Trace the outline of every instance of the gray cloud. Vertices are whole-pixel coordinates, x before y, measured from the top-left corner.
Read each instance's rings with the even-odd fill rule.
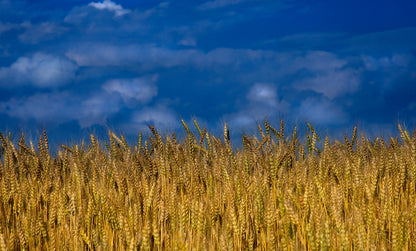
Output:
[[[1,86],[9,88],[17,87],[21,85],[32,85],[41,88],[55,87],[63,85],[67,83],[74,78],[77,67],[78,66],[66,58],[42,53],[37,53],[29,57],[20,57],[9,67],[4,67],[0,68],[0,80],[3,80]]]

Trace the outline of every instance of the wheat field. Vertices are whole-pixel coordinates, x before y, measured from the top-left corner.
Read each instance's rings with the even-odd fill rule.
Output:
[[[277,129],[266,122],[258,128],[258,136],[243,136],[241,150],[231,146],[228,128],[224,126],[224,137],[216,137],[210,134],[195,121],[191,129],[182,121],[187,136],[179,141],[174,134],[163,136],[149,125],[152,134],[144,140],[141,134],[136,145],[129,145],[123,136],[118,136],[110,131],[108,140],[97,140],[93,134],[87,143],[60,146],[55,156],[51,156],[45,131],[37,144],[26,142],[23,133],[18,142],[13,142],[10,136],[0,135],[0,250],[416,250],[416,133],[411,134],[399,126],[400,138],[370,140],[354,128],[352,135],[340,141],[320,138],[312,126],[308,125],[305,140],[298,138],[296,127],[286,134],[283,121]]]

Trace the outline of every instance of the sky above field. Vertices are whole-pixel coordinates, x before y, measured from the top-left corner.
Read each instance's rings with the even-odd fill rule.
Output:
[[[213,130],[220,130],[224,122],[228,123],[232,132],[241,133],[267,118],[271,121],[285,120],[292,124],[308,122],[318,127],[336,131],[348,130],[356,124],[371,131],[391,130],[399,121],[413,128],[416,123],[416,1],[387,0],[371,1],[239,0],[158,1],[152,0],[130,1],[114,0],[94,1],[0,0],[0,131],[38,130],[45,127],[55,138],[76,137],[81,134],[110,129],[135,136],[150,124],[161,130],[173,131],[181,130],[181,118],[190,123],[193,119]]]

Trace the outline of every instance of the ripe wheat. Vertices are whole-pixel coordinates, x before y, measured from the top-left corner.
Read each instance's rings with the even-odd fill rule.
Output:
[[[290,136],[285,135],[284,122],[277,130],[266,120],[264,127],[259,126],[259,137],[243,135],[241,149],[232,149],[228,128],[225,124],[223,140],[211,135],[195,121],[196,136],[186,122],[182,122],[188,136],[180,143],[174,134],[163,136],[150,125],[152,135],[144,142],[141,133],[137,145],[130,146],[124,137],[109,132],[108,142],[101,142],[91,135],[89,144],[62,146],[55,157],[49,154],[50,143],[45,131],[41,136],[36,149],[31,141],[28,146],[22,134],[16,147],[11,138],[0,135],[0,250],[126,250],[384,250],[416,250],[416,133],[411,134],[399,126],[400,138],[370,140],[363,135],[359,136],[355,127],[350,138],[345,136],[344,140],[331,143],[327,136],[322,144],[317,133],[308,123],[305,143],[300,139],[295,128]]]

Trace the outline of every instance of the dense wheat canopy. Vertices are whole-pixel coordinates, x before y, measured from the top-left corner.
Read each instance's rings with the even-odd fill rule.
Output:
[[[152,136],[145,140],[140,137],[136,145],[129,145],[123,137],[110,132],[107,142],[97,140],[93,134],[87,143],[61,147],[56,156],[51,156],[46,132],[42,135],[37,145],[25,142],[24,134],[17,143],[1,134],[0,199],[0,250],[125,250],[373,250],[416,250],[416,133],[411,134],[399,126],[400,138],[370,140],[353,129],[352,137],[346,136],[342,142],[319,138],[313,127],[308,124],[305,143],[298,137],[296,127],[288,134],[282,122],[278,130],[266,121],[264,126],[258,126],[260,136],[242,136],[242,148],[236,150],[231,147],[228,129],[224,126],[224,139],[212,135],[195,121],[196,134],[183,122],[188,137],[180,141],[173,135],[163,136],[151,125]]]

